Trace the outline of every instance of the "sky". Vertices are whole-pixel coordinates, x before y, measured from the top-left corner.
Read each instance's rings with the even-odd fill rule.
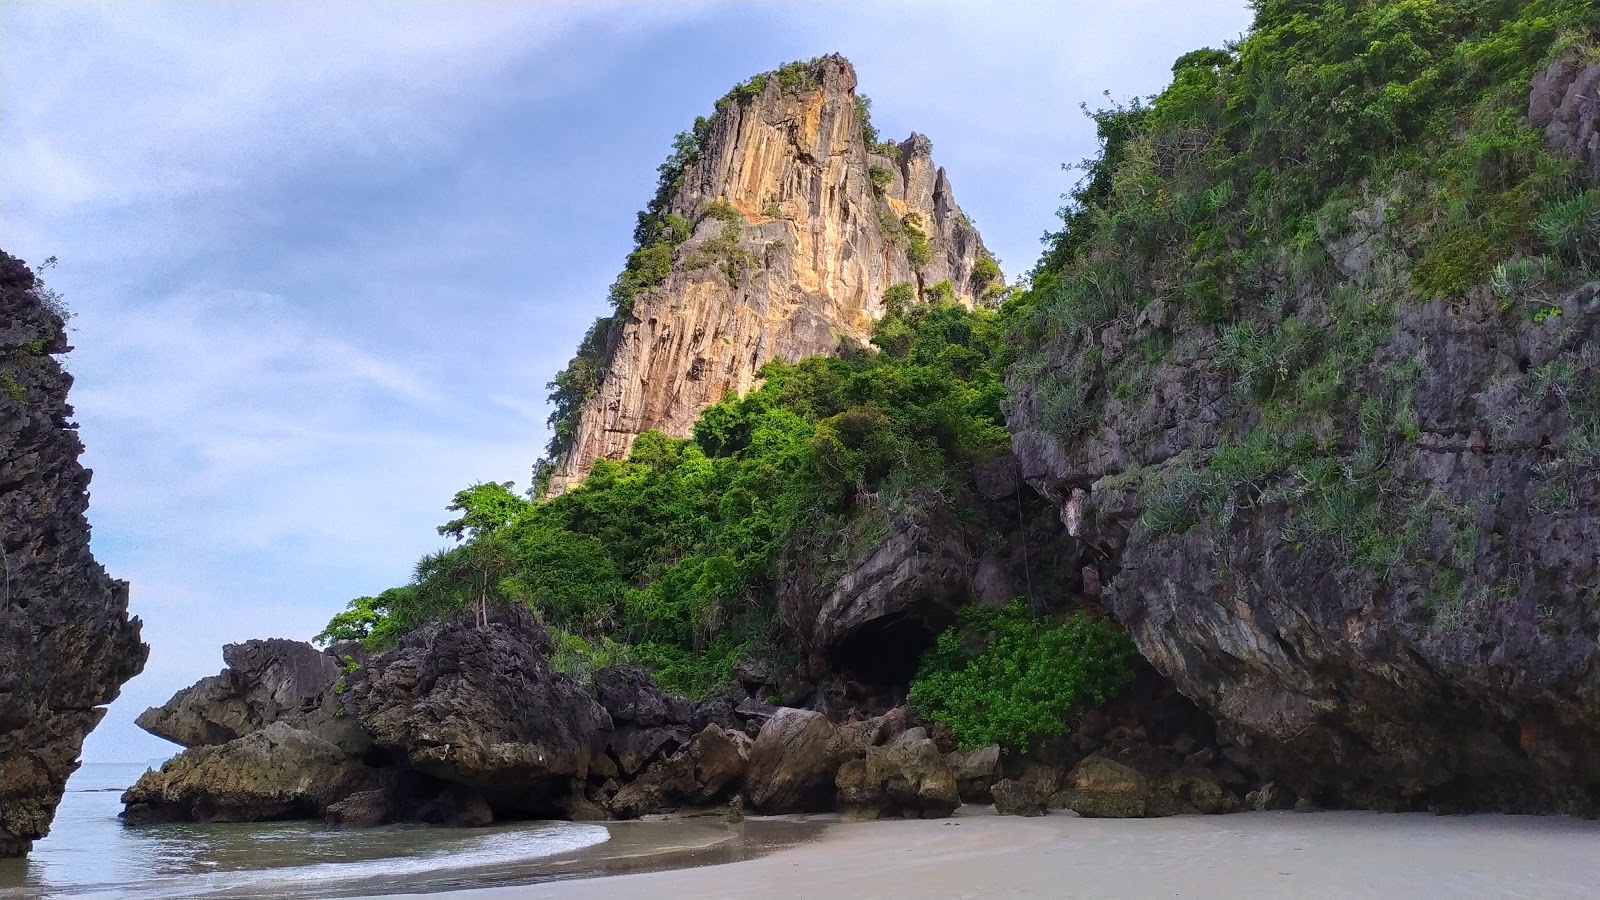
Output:
[[[839,51],[852,60],[883,135],[928,134],[961,202],[1010,277],[1030,269],[1075,173],[1062,168],[1095,152],[1094,128],[1078,107],[1158,92],[1179,54],[1240,37],[1250,18],[1244,0],[1133,0],[1041,3],[754,3],[638,4],[471,3],[39,4],[0,4],[0,247],[32,264],[58,257],[44,277],[72,306],[72,397],[91,469],[92,551],[113,575],[131,582],[131,611],[142,618],[151,659],[85,744],[85,762],[155,762],[178,749],[133,727],[137,713],[222,666],[221,645],[255,637],[311,638],[350,599],[405,582],[417,557],[443,544],[435,531],[455,490],[482,480],[526,482],[547,438],[545,390],[605,301],[671,140],[736,82],[786,61]]]

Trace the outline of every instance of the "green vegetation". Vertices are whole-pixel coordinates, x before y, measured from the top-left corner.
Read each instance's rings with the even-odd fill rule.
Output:
[[[984,255],[975,262],[972,274],[973,281],[980,286],[987,286],[1001,277],[1000,268],[993,258]]]
[[[731,668],[743,654],[774,655],[778,642],[774,591],[783,574],[799,566],[826,570],[883,533],[889,517],[939,499],[971,520],[982,515],[968,491],[971,464],[1008,446],[999,406],[1004,390],[997,361],[1003,331],[998,314],[947,304],[913,304],[898,285],[873,338],[880,352],[767,365],[764,386],[742,398],[731,396],[703,413],[692,439],[674,440],[653,432],[639,436],[627,461],[599,461],[583,485],[547,502],[526,501],[505,484],[479,484],[458,492],[450,508],[458,515],[440,529],[462,542],[421,560],[411,584],[356,600],[330,622],[319,641],[354,638],[379,648],[428,620],[502,603],[525,603],[553,630],[561,663],[582,673],[607,660],[630,659],[649,666],[665,686],[695,695],[727,683]]]
[[[1380,573],[1409,555],[1432,522],[1444,522],[1439,502],[1395,481],[1386,460],[1420,433],[1413,402],[1418,367],[1377,360],[1405,304],[1456,298],[1487,282],[1501,299],[1509,327],[1559,316],[1550,297],[1595,275],[1600,255],[1600,190],[1585,182],[1576,163],[1550,154],[1539,131],[1523,124],[1531,78],[1568,47],[1594,58],[1600,41],[1600,7],[1584,0],[1388,0],[1354,3],[1261,0],[1251,32],[1236,45],[1187,53],[1173,66],[1173,83],[1159,95],[1091,112],[1102,144],[1061,211],[1063,223],[1010,312],[1017,324],[1015,375],[1035,384],[1042,427],[1066,443],[1097,432],[1117,404],[1139,403],[1174,356],[1208,365],[1231,385],[1226,413],[1253,426],[1210,451],[1193,450],[1138,478],[1146,529],[1177,532],[1205,523],[1215,540],[1242,509],[1284,503],[1293,513],[1286,540],[1327,547],[1354,566]],[[1582,400],[1571,406],[1570,445],[1586,447]],[[1585,394],[1549,387],[1537,374],[1529,391],[1547,399]]]
[[[881,193],[884,190],[891,184],[894,178],[894,173],[890,170],[881,166],[875,165],[869,166],[869,178],[875,190]]]
[[[13,373],[7,370],[0,370],[0,388],[17,403],[21,404],[25,402],[26,394],[25,389],[17,380]]]
[[[997,742],[1008,750],[1023,751],[1032,738],[1063,734],[1074,713],[1109,700],[1131,684],[1135,651],[1127,636],[1103,621],[1092,621],[1077,613],[1056,624],[1033,618],[1024,604],[1016,601],[1000,610],[973,604],[962,610],[960,623],[944,631],[924,659],[911,688],[911,704],[920,713],[948,725],[963,748],[974,748]]]

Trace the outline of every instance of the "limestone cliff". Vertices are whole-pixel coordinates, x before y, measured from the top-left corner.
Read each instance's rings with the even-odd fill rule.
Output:
[[[699,413],[727,393],[748,391],[764,362],[838,353],[841,346],[865,343],[889,286],[907,281],[923,295],[948,280],[954,299],[971,306],[995,278],[978,261],[990,259],[975,228],[956,204],[946,172],[933,164],[930,140],[916,133],[900,144],[868,143],[857,104],[855,71],[843,57],[829,56],[807,63],[792,79],[758,76],[759,89],[732,94],[720,104],[661,211],[681,218],[690,231],[674,248],[666,278],[639,295],[595,336],[593,379],[548,487],[556,495],[582,481],[598,458],[623,458],[637,435],[650,429],[687,437]]]
[[[0,570],[0,846],[0,857],[21,855],[46,833],[85,738],[125,682],[142,670],[148,650],[139,640],[140,621],[127,617],[127,583],[110,578],[91,555],[86,511],[90,473],[77,463],[82,448],[66,399],[72,379],[52,356],[69,350],[62,319],[23,262],[0,251]]]

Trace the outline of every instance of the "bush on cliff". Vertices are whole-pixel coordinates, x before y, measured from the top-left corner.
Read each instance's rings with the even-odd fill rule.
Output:
[[[466,542],[425,559],[412,584],[356,601],[330,624],[322,639],[359,638],[381,647],[405,631],[482,599],[526,604],[562,636],[565,659],[582,662],[573,638],[650,666],[666,688],[696,695],[728,683],[733,666],[744,653],[773,653],[777,626],[773,588],[784,560],[821,566],[868,529],[862,524],[906,501],[908,484],[940,491],[952,505],[981,516],[964,492],[972,462],[1004,451],[1009,443],[1000,412],[1000,316],[947,304],[895,303],[876,329],[878,351],[767,365],[764,386],[743,397],[730,397],[703,412],[691,439],[675,440],[653,432],[638,437],[627,461],[599,460],[583,485],[545,503],[526,502],[501,484],[478,484],[457,494],[451,508],[460,515],[440,529]]]
[[[949,726],[965,750],[995,743],[1022,752],[1033,738],[1060,735],[1076,711],[1108,701],[1131,683],[1135,652],[1130,639],[1104,621],[1092,621],[1078,613],[1056,624],[1034,618],[1022,602],[1014,602],[999,610],[979,605],[963,608],[960,622],[945,630],[925,657],[911,686],[911,704],[919,713]]]

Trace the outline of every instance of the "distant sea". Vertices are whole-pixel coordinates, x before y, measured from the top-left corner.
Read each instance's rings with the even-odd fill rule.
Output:
[[[0,900],[49,898],[127,898],[131,900],[214,897],[291,898],[431,890],[472,885],[482,876],[532,860],[581,849],[609,840],[609,830],[600,825],[559,822],[534,822],[467,830],[406,826],[340,831],[312,822],[124,827],[116,816],[121,810],[120,796],[148,767],[137,764],[85,764],[70,779],[49,836],[37,842],[28,859],[0,861]]]

